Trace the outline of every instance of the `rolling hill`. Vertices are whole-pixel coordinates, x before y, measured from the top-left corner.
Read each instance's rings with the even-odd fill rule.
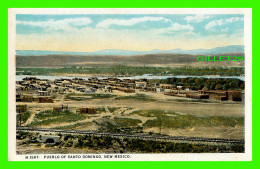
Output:
[[[26,56],[19,56],[21,55],[16,56],[16,67],[60,67],[83,66],[87,66],[91,67],[100,66],[125,65],[130,65],[130,66],[134,65],[141,66],[145,65],[150,66],[158,65],[160,66],[165,65],[163,66],[183,65],[188,66],[192,65],[203,66],[243,66],[245,62],[235,62],[231,61],[227,62],[221,62],[221,64],[218,62],[198,62],[196,57],[202,55],[178,54],[174,54],[164,53],[166,54],[160,53],[162,54],[156,54],[134,55],[129,56],[111,55],[57,55],[59,54],[53,55],[48,55],[30,56],[24,55]],[[225,54],[219,54],[213,56],[244,56],[244,53],[227,53]]]

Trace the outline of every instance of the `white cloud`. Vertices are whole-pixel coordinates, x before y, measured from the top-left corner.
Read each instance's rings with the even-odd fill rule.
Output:
[[[176,23],[172,24],[172,26],[168,29],[171,31],[193,31],[194,28],[190,25],[189,24],[185,25],[182,25],[178,23]]]
[[[169,19],[162,17],[142,17],[138,18],[134,18],[122,20],[116,19],[107,19],[97,24],[96,28],[108,28],[112,25],[127,26],[132,26],[136,24],[149,21],[154,22],[162,22],[171,24],[167,27],[163,28],[151,28],[150,31],[153,35],[158,35],[167,33],[171,33],[181,31],[193,31],[194,29],[190,24],[184,25],[178,23],[174,23]]]
[[[185,17],[185,20],[189,23],[198,23],[204,20],[213,17],[210,15],[195,15],[193,16],[189,16]]]
[[[174,23],[169,27],[165,28],[155,29],[152,30],[152,34],[157,35],[180,35],[186,32],[186,33],[188,32],[192,32],[194,29],[191,25],[187,24],[188,25],[183,25],[178,23]]]
[[[92,23],[92,20],[89,18],[85,17],[81,17],[79,18],[71,18],[59,20],[53,20],[53,19],[46,21],[16,21],[16,24],[25,25],[33,26],[38,27],[44,28],[48,30],[62,30],[71,31],[75,29],[75,26],[86,26],[91,23]]]
[[[226,25],[226,24],[238,21],[243,21],[243,18],[241,17],[230,17],[232,18],[222,19],[214,20],[210,22],[207,24],[206,23],[205,29],[208,31],[216,31],[216,29],[215,28],[219,26]],[[225,29],[220,29],[223,30]]]
[[[219,29],[221,30],[219,31],[224,33],[229,31],[229,28],[227,27],[225,28]]]
[[[243,21],[243,17],[233,17],[226,19],[226,22],[230,22]]]
[[[127,26],[132,26],[139,23],[148,21],[155,22],[161,21],[167,23],[172,23],[172,21],[166,18],[162,17],[142,17],[138,18],[124,19],[119,20],[121,19],[107,19],[99,23],[98,23],[96,27],[99,28],[108,28],[112,25]]]
[[[214,20],[208,23],[205,27],[205,29],[209,31],[212,30],[213,30],[213,28],[217,27],[215,26],[220,26],[225,24],[225,21],[222,19],[218,19],[220,20]]]

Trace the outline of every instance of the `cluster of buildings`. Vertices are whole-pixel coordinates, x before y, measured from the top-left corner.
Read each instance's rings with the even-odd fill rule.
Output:
[[[188,91],[182,92],[184,91],[178,90],[173,92],[167,93],[163,93],[166,95],[176,96],[189,98],[196,99],[207,99],[221,101],[243,101],[244,95],[241,91],[231,90],[208,90],[205,86],[202,90],[194,91]]]
[[[205,86],[202,90],[196,91],[192,91],[188,88],[184,88],[181,86],[176,86],[173,84],[164,84],[154,83],[145,79],[125,79],[111,78],[101,79],[95,78],[84,79],[80,78],[66,79],[61,79],[49,80],[39,79],[35,77],[27,77],[20,81],[16,81],[16,102],[28,102],[49,103],[53,103],[53,99],[55,98],[55,94],[82,92],[87,93],[94,93],[98,90],[105,92],[111,92],[115,90],[121,91],[127,93],[135,93],[137,89],[138,91],[153,92],[161,92],[167,95],[183,97],[198,99],[209,99],[222,101],[226,100],[233,101],[241,101],[243,97],[240,91],[219,90],[208,90]]]
[[[33,77],[27,77],[20,81],[16,81],[16,102],[29,102],[48,103],[53,103],[53,99],[50,96],[50,92],[51,82],[47,80],[43,80]]]

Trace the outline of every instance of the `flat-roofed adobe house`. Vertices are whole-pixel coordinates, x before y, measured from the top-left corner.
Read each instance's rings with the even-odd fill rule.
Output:
[[[22,102],[22,99],[21,94],[16,94],[16,102]]]
[[[148,82],[140,81],[136,81],[135,84],[137,88],[139,88],[146,87],[147,83]]]
[[[179,90],[182,90],[183,88],[183,86],[177,86],[178,91]]]
[[[79,108],[78,110],[77,108],[77,113],[84,114],[96,114],[96,112],[95,108]]]
[[[209,99],[214,100],[225,101],[223,100],[234,101],[242,101],[241,94],[241,92],[240,91],[230,90],[206,90],[208,89],[204,87],[203,89],[198,91],[198,93],[203,94],[207,94],[209,95]]]
[[[186,94],[187,99],[188,98],[199,99],[209,99],[209,95],[207,94],[203,94],[193,93],[189,93],[191,94]]]
[[[234,91],[227,91],[227,96],[229,101],[242,101],[241,91],[240,93],[240,91],[236,91],[232,90]]]
[[[165,89],[161,88],[156,88],[156,92],[164,92]]]
[[[38,103],[53,103],[53,99],[49,97],[39,97],[38,99]]]
[[[123,79],[124,82],[129,83],[133,83],[135,81],[132,79]]]
[[[29,95],[23,95],[22,97],[21,95],[22,101],[23,102],[36,102],[37,100],[37,98]]]
[[[174,85],[172,84],[160,84],[160,88],[165,89],[173,89],[174,87]]]
[[[62,105],[58,107],[53,107],[53,111],[56,112],[63,112],[64,110],[68,110],[68,108],[69,110],[68,105]]]

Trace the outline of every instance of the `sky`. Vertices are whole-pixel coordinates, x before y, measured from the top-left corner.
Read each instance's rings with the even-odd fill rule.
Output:
[[[244,45],[244,16],[239,14],[219,14],[199,15],[169,14],[165,15],[161,14],[111,14],[107,15],[103,14],[73,15],[52,15],[16,14],[16,50],[37,50],[60,51],[89,52],[110,49],[130,50],[139,51],[147,51],[156,49],[163,50],[177,49],[178,48],[186,50],[197,49],[208,49],[216,47],[231,45]]]

